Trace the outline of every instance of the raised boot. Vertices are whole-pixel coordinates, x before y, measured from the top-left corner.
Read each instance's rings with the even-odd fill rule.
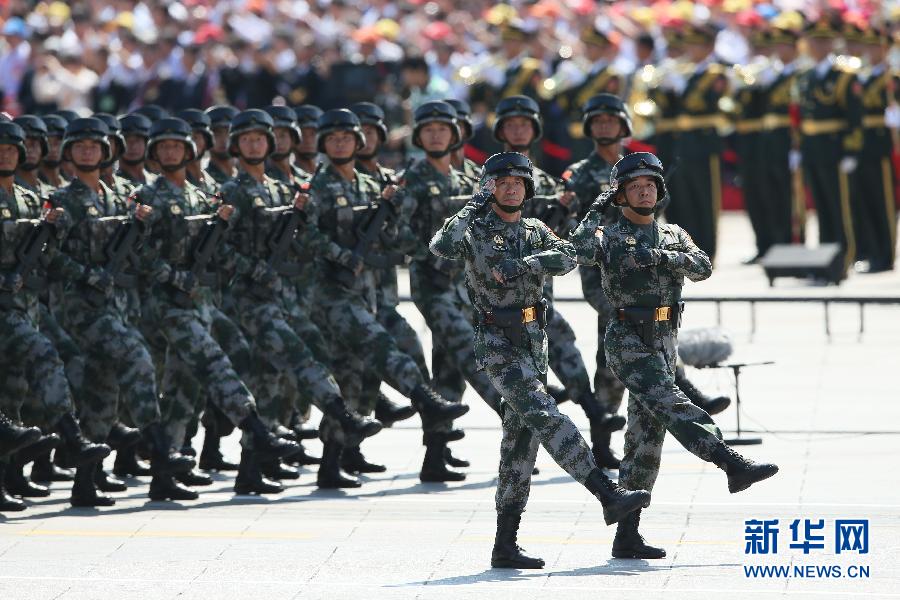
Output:
[[[41,437],[41,431],[35,427],[23,427],[18,425],[13,422],[0,411],[0,459],[4,458],[8,455],[20,449],[33,444]]]
[[[298,441],[307,440],[318,439],[318,430],[316,427],[306,426],[298,410],[294,410],[291,416],[290,423],[290,427],[294,432]]]
[[[115,477],[110,475],[105,471],[101,462],[95,464],[94,478],[94,482],[98,490],[102,492],[123,492],[128,490],[127,486],[125,482]]]
[[[592,431],[605,432],[612,432],[620,430],[626,425],[626,418],[620,415],[607,412],[600,403],[592,392],[588,391],[577,398],[576,401],[582,409],[589,420]]]
[[[308,453],[302,443],[298,442],[300,448],[299,452],[292,455],[285,459],[286,463],[297,466],[319,465],[321,461],[321,458]]]
[[[198,487],[209,486],[213,484],[213,479],[208,475],[200,472],[196,469],[175,475],[174,479],[178,482],[187,486]]]
[[[139,429],[128,427],[118,421],[112,427],[106,439],[106,444],[113,450],[117,452],[125,448],[136,446],[141,440],[141,433]]]
[[[110,453],[110,448],[105,444],[95,444],[88,441],[83,435],[79,424],[73,413],[65,413],[56,424],[56,430],[62,439],[66,464],[60,466],[73,467],[97,463],[107,457]]]
[[[465,468],[470,466],[470,462],[468,460],[462,459],[453,455],[451,450],[449,446],[445,446],[444,451],[444,461],[448,466],[456,468]]]
[[[32,464],[31,475],[32,481],[43,483],[67,481],[74,481],[74,470],[60,468],[52,461],[50,452],[45,452],[36,457]]]
[[[255,452],[273,457],[282,458],[297,452],[299,448],[296,442],[284,439],[279,437],[272,432],[259,417],[255,411],[251,411],[249,415],[242,420],[239,425],[240,429],[251,434],[253,439],[253,443],[252,447]]]
[[[628,514],[625,518],[618,522],[617,529],[612,548],[612,556],[616,558],[631,559],[660,559],[666,557],[666,551],[662,548],[649,546],[639,532],[639,526],[641,509],[638,509]]]
[[[143,434],[151,449],[151,472],[176,474],[190,471],[196,467],[195,461],[191,458],[172,450],[170,441],[160,422],[154,422],[143,429]]]
[[[71,494],[70,502],[73,507],[90,507],[113,506],[115,503],[115,499],[102,493],[98,493],[94,480],[95,472],[95,464],[85,464],[76,468],[76,472]]]
[[[46,497],[50,495],[50,489],[45,486],[33,483],[24,473],[25,467],[27,463],[22,457],[20,452],[9,457],[5,477],[5,488],[9,494],[25,498],[33,498]]]
[[[354,446],[348,446],[344,448],[341,459],[341,465],[343,470],[351,474],[380,473],[386,472],[386,466],[372,463],[366,460],[358,445]]]
[[[416,409],[411,405],[405,406],[392,402],[387,396],[379,392],[375,408],[375,417],[382,423],[384,427],[391,427],[394,423],[411,418],[416,413]]]
[[[422,383],[415,388],[410,396],[412,404],[420,415],[424,423],[432,425],[451,421],[464,415],[469,411],[469,406],[461,403],[449,402],[427,384]]]
[[[601,430],[595,429],[592,424],[591,431],[592,454],[598,467],[610,470],[618,470],[620,466],[620,460],[614,453],[611,447],[611,433]]]
[[[7,464],[4,459],[0,459],[0,513],[7,512],[17,512],[24,511],[28,506],[22,501],[7,493],[4,482],[6,475]]]
[[[491,568],[528,569],[542,569],[545,565],[544,559],[528,556],[523,549],[517,543],[517,535],[522,513],[518,511],[505,511],[497,513],[497,529],[491,559]]]
[[[283,488],[281,485],[264,477],[260,469],[257,457],[254,451],[244,448],[241,453],[241,459],[234,486],[235,493],[239,495],[273,494],[282,492]]]
[[[264,476],[274,481],[289,480],[295,480],[300,478],[299,471],[295,468],[286,465],[279,459],[270,459],[272,460],[260,461],[260,467]]]
[[[731,402],[730,398],[726,396],[722,396],[712,397],[705,394],[700,390],[687,378],[686,373],[683,367],[676,367],[675,382],[678,387],[688,398],[691,402],[706,412],[710,415],[714,415],[722,412],[727,409]]]
[[[174,477],[168,473],[154,473],[149,486],[149,496],[152,501],[185,501],[198,499],[199,495],[196,491],[192,490],[176,481]]]
[[[204,425],[205,429],[204,438],[199,459],[199,469],[206,471],[237,471],[238,465],[225,460],[220,448],[220,439],[218,423],[213,415],[206,416],[208,411],[205,412],[201,421]]]
[[[742,456],[722,441],[716,448],[711,456],[710,461],[724,471],[728,478],[728,488],[731,494],[745,490],[755,483],[773,476],[778,472],[778,468],[775,464],[763,463],[757,463]]]
[[[320,489],[361,488],[361,482],[355,478],[347,477],[341,472],[341,456],[343,449],[341,445],[334,442],[323,442],[323,454],[317,475],[317,485]]]
[[[113,474],[119,477],[128,477],[147,476],[151,474],[149,466],[144,462],[138,459],[136,447],[133,446],[117,451],[113,469]]]
[[[419,477],[422,482],[458,482],[466,480],[466,474],[448,469],[444,459],[444,454],[446,446],[446,442],[442,434],[438,433],[427,433],[423,435],[426,449],[422,466]]]
[[[381,431],[382,425],[379,421],[370,417],[362,416],[351,410],[346,406],[343,400],[339,398],[336,398],[326,405],[325,414],[330,416],[336,420],[340,424],[341,428],[346,435],[355,439],[363,439],[374,435]]]
[[[608,526],[620,521],[631,512],[650,505],[651,494],[644,490],[630,491],[626,490],[611,480],[599,469],[593,469],[585,482],[585,487],[596,497],[600,500],[603,507],[604,520]]]

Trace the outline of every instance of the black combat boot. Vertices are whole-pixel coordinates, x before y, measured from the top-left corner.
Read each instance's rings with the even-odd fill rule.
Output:
[[[722,441],[716,448],[709,460],[724,471],[728,478],[728,488],[731,494],[745,490],[755,483],[773,476],[778,472],[778,468],[775,464],[763,463],[757,463],[742,456]]]
[[[444,459],[444,455],[446,446],[446,441],[442,433],[425,433],[423,437],[426,449],[422,466],[419,477],[421,482],[457,482],[466,480],[466,474],[448,469]]]
[[[76,468],[75,478],[71,494],[70,502],[73,507],[90,507],[113,506],[115,503],[115,499],[102,493],[98,493],[94,480],[95,472],[95,464],[84,464]]]
[[[630,491],[626,490],[611,480],[599,469],[593,469],[585,482],[585,487],[596,497],[600,500],[603,507],[604,520],[608,526],[621,520],[628,514],[633,511],[649,505],[651,497],[650,493],[644,490]]]
[[[295,466],[300,466],[317,465],[321,463],[321,458],[308,453],[302,443],[298,442],[300,449],[298,452],[285,459],[286,463]]]
[[[196,464],[193,459],[182,455],[178,452],[172,451],[170,441],[161,424],[157,422],[149,425],[142,432],[151,449],[151,472],[167,473],[174,474],[187,472],[195,468]]]
[[[506,511],[497,513],[497,529],[491,559],[491,568],[523,569],[542,569],[546,564],[543,559],[526,555],[524,549],[517,545],[517,535],[522,513],[518,511]]]
[[[268,478],[275,481],[288,480],[294,480],[299,479],[300,475],[298,469],[285,465],[280,459],[260,460],[260,468],[263,475]]]
[[[631,559],[660,559],[666,557],[666,551],[662,548],[649,546],[639,532],[639,527],[641,508],[628,514],[625,518],[618,522],[617,529],[612,548],[612,556],[616,558]]]
[[[123,492],[128,490],[127,486],[125,482],[109,474],[104,470],[102,462],[98,462],[95,466],[94,477],[94,482],[98,490],[102,492]]]
[[[410,397],[412,404],[420,415],[424,423],[434,425],[459,418],[469,411],[469,406],[461,403],[449,402],[427,384],[423,383],[414,389]]]
[[[211,476],[193,469],[193,470],[178,474],[173,477],[178,482],[187,486],[196,487],[201,487],[213,485],[213,480]]]
[[[192,440],[196,435],[199,429],[199,419],[196,413],[190,421],[186,429],[185,436],[180,450],[178,451],[185,456],[196,457],[197,453],[192,444]]]
[[[375,408],[375,417],[386,427],[391,427],[394,423],[411,418],[416,413],[416,409],[411,405],[405,406],[394,403],[383,393],[379,392]]]
[[[356,488],[361,487],[361,482],[355,478],[345,476],[341,471],[341,455],[344,447],[335,442],[323,442],[323,454],[320,466],[317,475],[317,486],[322,489]]]
[[[0,513],[7,512],[17,512],[25,510],[28,506],[24,502],[7,493],[5,486],[5,482],[7,465],[4,459],[0,459]]]
[[[204,438],[199,459],[199,469],[206,471],[236,471],[239,465],[225,460],[220,449],[220,443],[221,437],[219,433],[220,426],[215,417],[208,409],[204,414],[201,420],[205,429]]]
[[[582,409],[589,420],[592,432],[595,430],[599,432],[612,432],[620,430],[626,425],[626,417],[616,414],[607,412],[592,392],[588,391],[579,397],[576,402]]]
[[[387,470],[385,465],[371,463],[365,458],[360,449],[359,445],[354,446],[349,446],[345,447],[342,454],[341,463],[342,469],[348,473],[353,474],[378,473],[383,473]]]
[[[44,452],[35,458],[32,465],[31,474],[32,481],[43,483],[69,481],[74,481],[74,471],[69,469],[64,469],[58,466],[52,461],[50,452]]]
[[[241,458],[239,467],[234,486],[235,493],[239,495],[264,494],[274,494],[283,492],[283,487],[279,484],[264,477],[260,469],[257,457],[254,451],[243,447],[241,454]]]
[[[106,439],[106,444],[113,450],[117,451],[135,446],[141,441],[141,433],[139,429],[128,427],[121,423],[117,422],[112,427]]]
[[[33,483],[24,473],[25,467],[27,463],[23,458],[20,451],[9,458],[5,476],[5,487],[8,493],[17,496],[24,498],[33,498],[46,497],[50,495],[50,489],[45,486]]]
[[[0,413],[0,459],[20,449],[33,444],[41,437],[41,431],[35,427],[23,427],[14,423],[2,413]]]
[[[56,424],[56,429],[63,441],[64,452],[66,462],[63,466],[71,468],[83,465],[92,465],[103,460],[110,454],[110,448],[105,444],[95,444],[88,441],[83,435],[79,424],[73,413],[65,413]]]
[[[145,462],[138,459],[136,447],[132,446],[124,449],[117,452],[113,468],[113,474],[119,477],[130,477],[147,476],[151,474],[150,468]]]
[[[618,470],[620,466],[620,459],[616,456],[611,447],[611,433],[601,430],[595,429],[592,425],[591,430],[592,454],[598,467],[610,470]]]
[[[293,410],[290,421],[290,427],[294,432],[298,441],[307,440],[318,439],[318,428],[310,426],[308,426],[304,423],[300,413],[298,410]]]
[[[712,397],[705,394],[700,390],[687,378],[686,373],[683,367],[676,367],[675,382],[678,387],[688,398],[692,403],[702,409],[710,415],[714,415],[723,412],[731,404],[731,399],[726,396],[722,396]]]
[[[240,429],[251,434],[253,439],[252,446],[254,452],[275,457],[282,458],[297,452],[299,448],[296,442],[281,438],[271,432],[255,411],[251,411],[249,415],[242,420],[239,425]]]
[[[195,500],[199,498],[199,494],[195,491],[179,483],[171,474],[167,473],[154,472],[149,488],[149,498],[154,501],[180,501]]]
[[[468,460],[462,459],[453,455],[451,450],[448,446],[444,448],[444,461],[448,466],[456,468],[465,468],[470,466],[470,462]]]
[[[563,387],[547,383],[546,388],[547,393],[552,397],[557,405],[563,404],[571,399],[567,390]]]
[[[340,425],[344,433],[353,438],[358,439],[370,437],[381,431],[382,425],[379,421],[370,417],[362,416],[351,410],[346,406],[343,400],[339,398],[335,398],[325,406],[325,414],[335,419]]]

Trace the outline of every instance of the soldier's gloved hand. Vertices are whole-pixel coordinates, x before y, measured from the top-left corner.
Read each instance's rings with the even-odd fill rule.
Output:
[[[500,284],[505,284],[529,271],[529,267],[522,259],[516,259],[508,258],[499,263],[494,269],[494,275]]]
[[[281,278],[271,267],[266,261],[258,261],[250,275],[252,280],[264,288],[276,291],[281,290]]]
[[[477,211],[490,202],[493,197],[494,192],[496,188],[496,182],[494,179],[490,179],[485,182],[477,193],[473,195],[472,199],[467,203],[466,207]]]
[[[589,209],[599,213],[604,212],[608,206],[612,204],[612,199],[618,188],[610,188],[600,194],[599,194],[591,205]]]
[[[640,247],[634,251],[633,255],[636,265],[640,267],[647,267],[661,265],[664,261],[664,253],[658,249],[652,248],[646,248]]]
[[[168,283],[177,289],[189,294],[195,289],[197,282],[196,278],[191,271],[175,270],[170,272]]]
[[[114,279],[105,269],[97,267],[91,267],[85,274],[82,281],[86,285],[99,291],[108,297],[112,295],[114,287]]]
[[[790,172],[796,172],[800,167],[802,163],[802,156],[800,150],[790,150],[788,158]]]
[[[360,255],[351,252],[348,257],[345,261],[345,266],[350,270],[357,276],[361,274],[364,266],[364,261]]]
[[[17,293],[24,285],[24,280],[20,274],[9,273],[0,276],[0,290],[13,293]]]
[[[858,162],[856,158],[851,156],[846,156],[841,159],[839,164],[839,168],[842,173],[849,174],[855,171],[858,165]]]

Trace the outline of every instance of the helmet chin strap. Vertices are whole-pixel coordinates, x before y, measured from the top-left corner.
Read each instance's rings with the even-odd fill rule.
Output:
[[[141,164],[146,161],[143,157],[139,159],[129,159],[122,156],[119,160],[124,163],[130,166],[136,166]]]
[[[73,160],[71,162],[74,168],[80,172],[88,173],[101,170],[101,163],[97,163],[93,165],[87,165],[82,163],[78,163]]]
[[[626,198],[626,203],[623,207],[629,208],[636,213],[643,216],[649,216],[653,215],[656,209],[657,203],[650,207],[634,206],[629,203]]]
[[[526,145],[508,143],[507,144],[513,152],[525,153],[530,150],[531,144],[524,144]]]
[[[219,160],[228,160],[233,158],[229,152],[223,152],[212,150],[210,151],[211,156]]]
[[[255,158],[249,158],[242,156],[239,158],[245,162],[250,165],[258,165],[264,163],[267,157]]]
[[[0,177],[10,177],[14,175],[15,175],[16,170],[0,169]]]
[[[306,160],[313,160],[318,156],[318,152],[296,152],[295,154],[300,158]]]
[[[34,163],[23,163],[20,168],[25,171],[33,171],[37,169],[39,165],[40,164],[36,162]]]
[[[356,153],[355,158],[360,160],[367,161],[374,159],[377,155],[377,151],[369,154]]]
[[[448,155],[451,151],[451,148],[449,146],[445,149],[440,151],[430,150],[425,151],[428,156],[432,158],[441,158]]]
[[[608,146],[613,145],[619,142],[623,138],[619,137],[615,137],[611,138],[607,137],[593,137],[595,143],[600,146]]]
[[[289,157],[291,153],[291,151],[287,151],[289,152],[279,153],[272,153],[269,157],[274,161],[281,161]]]

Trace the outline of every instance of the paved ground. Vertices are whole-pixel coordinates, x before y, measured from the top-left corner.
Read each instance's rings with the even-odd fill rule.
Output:
[[[387,463],[388,475],[370,478],[361,490],[347,493],[318,493],[309,470],[279,498],[235,498],[225,477],[191,506],[147,502],[143,483],[121,497],[116,507],[95,512],[68,508],[66,490],[56,485],[52,496],[19,515],[0,516],[0,598],[14,600],[84,599],[377,598],[637,598],[900,597],[900,479],[896,465],[900,446],[900,405],[896,382],[900,310],[897,306],[866,309],[866,333],[859,338],[856,307],[832,307],[832,341],[825,339],[822,308],[817,305],[760,305],[756,335],[750,340],[749,310],[744,305],[724,307],[721,321],[736,339],[735,359],[775,360],[777,364],[748,369],[742,379],[746,427],[762,432],[763,445],[746,448],[747,455],[777,462],[782,472],[775,478],[735,497],[726,492],[724,474],[668,442],[652,505],[643,518],[643,533],[668,549],[668,558],[658,561],[611,560],[609,550],[614,530],[603,525],[599,504],[543,454],[519,541],[548,562],[541,572],[494,571],[487,568],[494,525],[493,498],[499,434],[496,419],[477,397],[467,397],[473,409],[462,421],[469,435],[454,448],[474,463],[464,484],[421,485],[416,477],[422,454],[416,423],[386,431],[363,446],[369,457]],[[808,287],[805,282],[783,281],[772,292],[757,268],[738,266],[751,235],[743,218],[726,216],[722,227],[723,250],[713,279],[687,289],[687,295],[780,293],[900,295],[900,274],[854,276],[839,288]],[[745,565],[802,567],[869,567],[869,578],[761,578],[745,577]],[[745,521],[749,519],[779,519],[778,554],[758,556],[745,555]],[[869,552],[835,555],[834,519],[869,519]],[[793,519],[825,520],[825,549],[803,552],[789,547]],[[588,363],[592,363],[596,335],[593,315],[585,304],[565,303],[559,307],[575,326]],[[731,377],[721,370],[691,373],[704,389],[730,391]],[[714,323],[714,307],[697,303],[686,312],[686,329]],[[560,295],[577,294],[578,275],[569,275],[559,284]],[[431,343],[413,306],[401,307]],[[733,428],[735,413],[732,408],[718,418],[724,428]],[[582,428],[588,424],[576,406],[564,407]],[[226,451],[236,459],[238,448],[232,437]]]

